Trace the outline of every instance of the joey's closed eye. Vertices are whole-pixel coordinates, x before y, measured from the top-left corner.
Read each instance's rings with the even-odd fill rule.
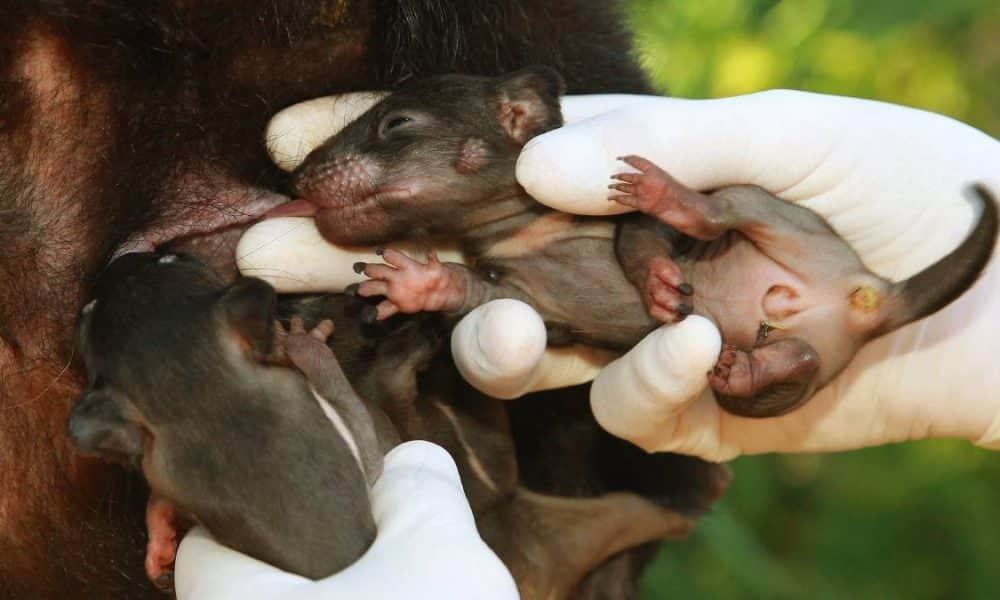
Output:
[[[379,136],[384,137],[393,132],[401,129],[415,122],[416,118],[412,115],[398,112],[393,112],[385,116],[380,123],[379,130]]]

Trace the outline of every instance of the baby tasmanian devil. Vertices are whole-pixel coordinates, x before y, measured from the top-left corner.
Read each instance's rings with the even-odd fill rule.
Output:
[[[989,260],[996,237],[996,207],[983,189],[976,189],[983,212],[973,231],[956,250],[912,278],[896,285],[869,272],[855,252],[817,214],[751,186],[730,187],[705,195],[684,187],[655,165],[637,156],[623,159],[639,172],[616,175],[617,200],[641,212],[617,220],[567,215],[548,209],[528,196],[515,180],[515,163],[522,146],[534,136],[559,126],[562,79],[550,69],[535,67],[497,78],[449,75],[417,81],[392,94],[311,153],[294,175],[293,186],[301,199],[287,206],[285,214],[314,214],[322,235],[339,244],[376,243],[428,235],[459,241],[475,268],[429,258],[425,264],[388,249],[383,256],[387,264],[357,264],[370,279],[359,286],[360,295],[387,297],[377,308],[378,319],[400,312],[443,311],[458,316],[489,300],[514,297],[532,304],[546,320],[550,344],[583,343],[625,350],[662,322],[674,322],[695,311],[715,321],[726,344],[709,381],[720,404],[732,413],[755,417],[774,416],[794,409],[840,372],[865,342],[941,309],[968,289]]]
[[[72,409],[68,421],[68,434],[79,449],[142,469],[153,493],[147,516],[150,532],[146,571],[159,584],[167,578],[175,547],[173,514],[204,525],[221,543],[289,571],[314,579],[338,572],[359,558],[374,540],[375,529],[368,489],[380,474],[383,454],[393,441],[390,431],[375,428],[373,417],[347,381],[333,353],[323,341],[333,329],[328,320],[307,333],[297,321],[287,333],[274,322],[276,294],[267,283],[247,277],[227,286],[210,268],[191,256],[129,253],[113,262],[97,281],[95,299],[85,309],[77,334],[89,379],[88,388]]]

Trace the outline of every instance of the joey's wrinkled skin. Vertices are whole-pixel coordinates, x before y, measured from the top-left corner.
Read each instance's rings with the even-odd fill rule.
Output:
[[[66,428],[78,449],[141,468],[154,494],[147,517],[151,529],[146,571],[157,584],[165,581],[178,539],[171,535],[173,512],[206,526],[220,542],[283,569],[314,579],[331,575],[356,561],[376,537],[368,496],[369,489],[381,472],[382,455],[396,442],[394,431],[377,428],[368,408],[345,377],[332,351],[324,344],[333,324],[321,321],[309,334],[296,319],[288,332],[274,330],[275,293],[268,284],[248,277],[228,286],[202,261],[181,254],[129,254],[113,262],[99,278],[94,299],[86,308],[79,328],[80,350],[88,372],[89,386],[71,411]],[[341,417],[344,431],[324,415],[320,397]]]
[[[489,300],[514,297],[536,306],[547,324],[550,343],[582,342],[621,350],[631,347],[661,321],[674,322],[695,311],[715,320],[727,345],[708,380],[720,404],[732,413],[754,417],[775,416],[796,408],[838,374],[866,341],[933,313],[952,301],[973,283],[991,255],[996,235],[996,206],[985,190],[975,189],[984,208],[980,222],[958,249],[907,281],[894,285],[867,270],[855,252],[817,214],[751,186],[727,187],[707,196],[685,188],[651,162],[636,156],[623,159],[638,172],[617,173],[613,199],[640,211],[616,221],[559,214],[534,202],[514,181],[514,164],[520,148],[530,138],[560,125],[561,78],[550,69],[535,67],[497,78],[450,75],[414,82],[385,99],[309,155],[294,176],[295,192],[313,209],[322,234],[339,243],[376,243],[425,234],[460,241],[476,267],[440,262],[430,255],[424,263],[392,250],[384,251],[385,265],[357,265],[370,279],[358,287],[363,296],[386,296],[374,316],[383,319],[398,312],[441,311],[456,317]]]

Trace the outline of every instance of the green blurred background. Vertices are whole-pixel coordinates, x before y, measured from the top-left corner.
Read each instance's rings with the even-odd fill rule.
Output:
[[[688,541],[664,545],[642,582],[645,600],[688,598],[1000,598],[1000,457],[964,442],[928,441],[841,454],[747,457],[732,463],[737,476],[729,492]],[[997,137],[1000,131],[1000,0],[629,0],[627,4],[642,61],[658,87],[674,95],[693,98],[723,96],[783,87],[880,99],[945,113],[970,123]]]

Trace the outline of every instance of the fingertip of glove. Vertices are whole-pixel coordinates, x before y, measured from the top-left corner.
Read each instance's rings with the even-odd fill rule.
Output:
[[[439,475],[458,481],[459,476],[456,464],[450,454],[443,448],[436,444],[422,440],[413,440],[398,445],[385,454],[383,475],[395,471],[407,470],[422,471],[433,471]]]
[[[596,132],[583,123],[564,127],[547,133],[530,140],[523,149],[517,162],[516,175],[518,181],[532,198],[555,209],[578,214],[597,215],[617,214],[630,210],[620,204],[607,201],[607,184],[612,170],[613,156],[600,140]]]

